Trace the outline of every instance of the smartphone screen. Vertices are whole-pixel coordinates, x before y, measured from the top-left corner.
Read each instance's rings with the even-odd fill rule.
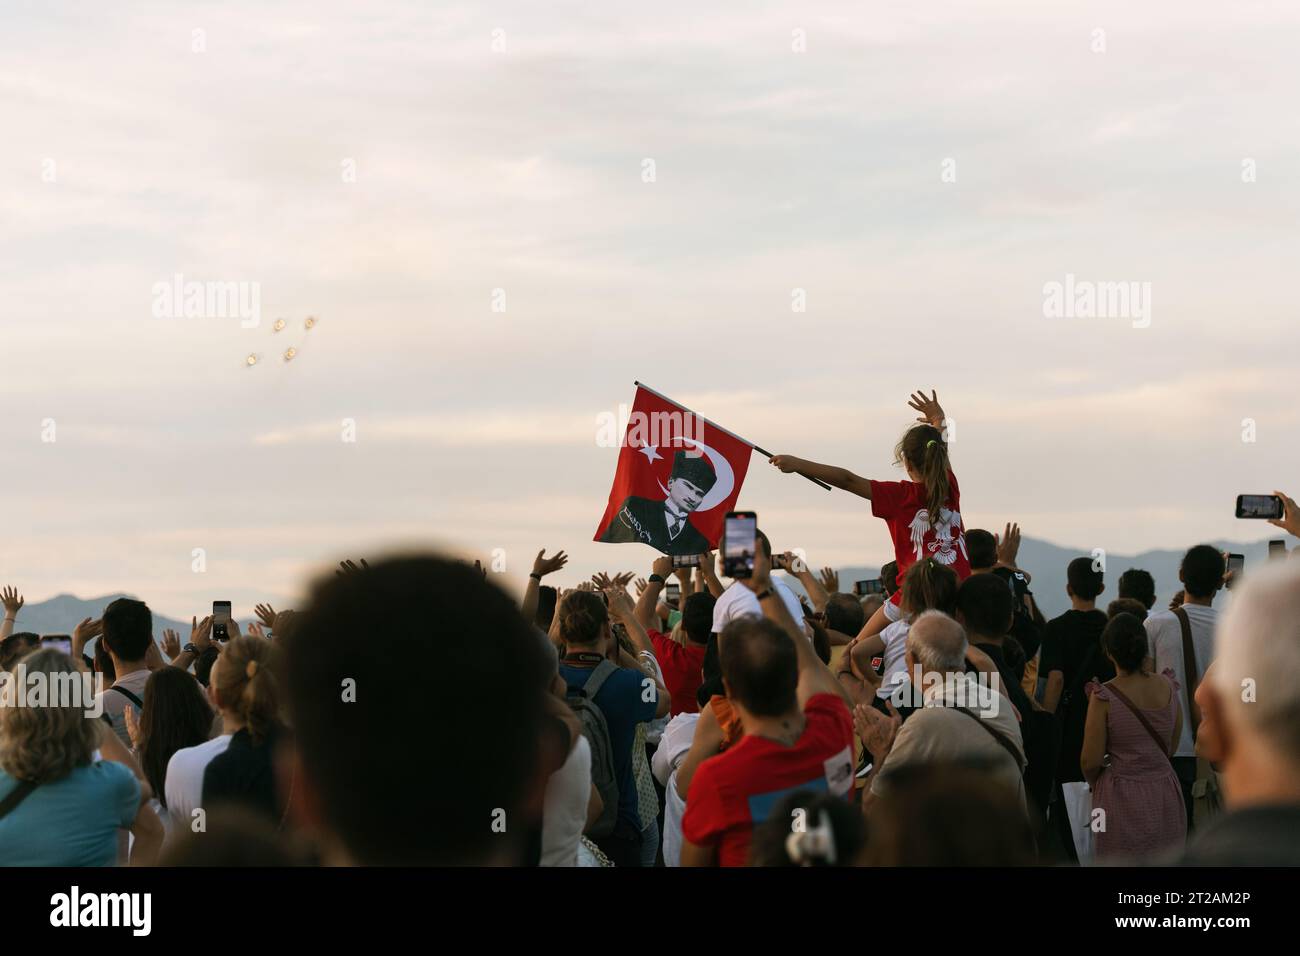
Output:
[[[680,599],[680,584],[668,584],[665,590],[665,602],[670,606],[674,608],[678,606]]]
[[[70,655],[72,650],[71,639],[71,635],[61,634],[50,634],[41,636],[41,642],[43,646],[49,646],[57,648],[64,653]]]
[[[1227,571],[1233,573],[1235,577],[1240,575],[1244,568],[1244,555],[1230,553],[1227,557]]]
[[[1236,518],[1253,519],[1277,519],[1282,517],[1284,512],[1282,501],[1278,496],[1270,495],[1243,494],[1237,497]]]
[[[1269,540],[1268,551],[1270,560],[1285,557],[1287,553],[1286,544],[1284,539]]]
[[[674,568],[696,567],[699,563],[701,555],[696,554],[694,555],[674,555],[672,560]]]
[[[875,594],[884,594],[884,589],[883,580],[879,578],[859,581],[855,583],[855,594],[860,597]]]
[[[231,619],[231,601],[214,601],[212,612],[212,638],[222,641],[228,641],[228,626]]]
[[[724,575],[741,580],[752,577],[757,540],[757,521],[755,512],[729,512],[726,517],[724,526],[723,547]]]

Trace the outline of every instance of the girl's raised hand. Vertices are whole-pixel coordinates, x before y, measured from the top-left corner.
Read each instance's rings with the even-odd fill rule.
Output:
[[[937,399],[937,391],[933,390],[930,397],[925,396],[924,391],[920,390],[911,395],[908,403],[910,407],[922,413],[917,420],[931,425],[936,428],[942,428],[945,417],[943,410]]]

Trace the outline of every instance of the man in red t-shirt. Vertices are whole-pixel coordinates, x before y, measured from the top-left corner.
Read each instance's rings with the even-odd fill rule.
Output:
[[[721,754],[721,732],[710,707],[702,711],[690,752],[678,769],[677,788],[687,803],[682,825],[681,866],[746,866],[753,830],[787,794],[797,790],[827,791],[847,798],[853,793],[853,752],[852,701],[789,614],[780,597],[770,590],[770,563],[759,550],[753,576],[745,582],[758,596],[764,618],[744,616],[729,623],[718,637],[720,663],[728,700],[739,715],[746,735]]]
[[[699,712],[696,695],[703,680],[702,671],[707,645],[711,632],[715,598],[707,591],[684,595],[681,624],[686,640],[680,644],[656,628],[658,622],[655,610],[667,577],[672,571],[672,559],[665,556],[655,561],[646,587],[638,599],[635,613],[651,640],[657,661],[663,674],[665,687],[670,692],[670,714]]]

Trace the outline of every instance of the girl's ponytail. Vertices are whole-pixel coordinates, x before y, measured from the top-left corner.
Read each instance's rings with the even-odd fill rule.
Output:
[[[908,462],[920,476],[925,487],[929,526],[933,529],[940,519],[940,511],[945,507],[951,491],[950,466],[946,442],[941,431],[930,424],[917,424],[908,430],[895,449],[895,458],[898,463]]]

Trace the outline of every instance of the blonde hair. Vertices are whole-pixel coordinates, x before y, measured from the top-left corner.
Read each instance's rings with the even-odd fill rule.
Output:
[[[212,676],[222,708],[233,712],[239,716],[255,742],[260,743],[280,721],[279,708],[280,693],[276,674],[277,654],[274,646],[266,640],[249,636],[242,636],[233,639],[224,645],[212,671]]]
[[[89,765],[100,740],[96,720],[85,716],[86,702],[73,702],[63,707],[52,701],[43,706],[18,705],[11,700],[0,706],[0,769],[20,780],[43,784],[61,780],[78,767]],[[14,666],[13,681],[26,681],[28,673],[41,673],[52,676],[85,674],[84,668],[69,656],[54,648],[42,648],[26,655]]]

